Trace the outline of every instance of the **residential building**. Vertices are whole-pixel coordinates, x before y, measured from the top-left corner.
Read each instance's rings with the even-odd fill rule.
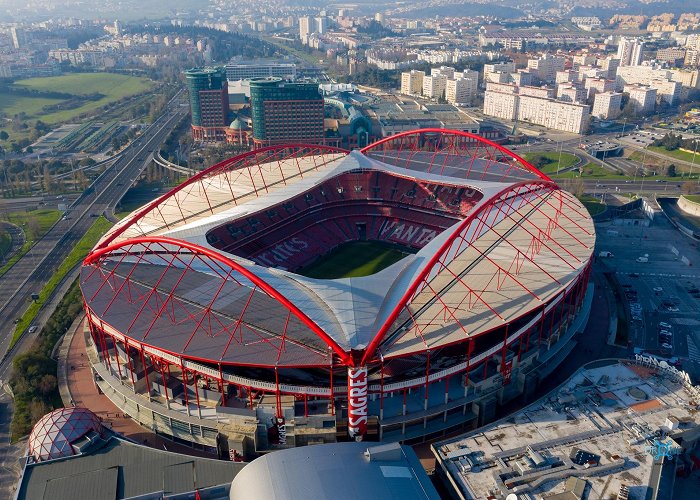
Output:
[[[512,73],[505,72],[501,71],[495,72],[484,72],[484,82],[502,83],[506,83],[510,82]]]
[[[299,28],[300,38],[302,42],[306,41],[310,34],[315,31],[314,28],[314,20],[309,16],[303,16],[299,18]]]
[[[446,83],[446,100],[452,104],[471,104],[478,92],[478,72],[473,72],[476,76],[470,77],[458,76],[454,79],[448,79]]]
[[[587,95],[587,91],[581,83],[563,83],[558,85],[557,86],[557,99],[564,102],[586,103]]]
[[[534,75],[527,71],[522,70],[517,72],[509,74],[511,81],[515,84],[519,86],[530,86],[534,84]]]
[[[681,92],[682,86],[679,82],[668,80],[654,80],[650,83],[652,87],[657,89],[657,94],[656,98],[658,103],[665,103],[672,106],[677,104],[681,97]]]
[[[453,67],[441,66],[438,68],[431,68],[431,76],[436,76],[441,75],[445,76],[449,79],[453,79],[455,75],[455,70]]]
[[[189,94],[192,121],[191,127],[194,140],[209,142],[225,140],[225,130],[229,124],[229,111],[228,86],[224,67],[215,67],[211,68],[195,68],[185,72],[186,82]]]
[[[310,143],[324,143],[324,101],[319,89],[318,84],[305,82],[285,82],[279,78],[264,78],[250,80],[251,107],[253,131],[253,140],[256,147],[299,141]]]
[[[443,97],[446,89],[447,77],[444,75],[439,74],[434,76],[428,76],[426,75],[423,79],[423,94],[425,97],[437,99]]]
[[[617,57],[620,61],[620,66],[637,66],[641,64],[643,57],[644,43],[638,39],[630,39],[623,37],[620,40],[618,47]]]
[[[565,69],[565,65],[566,59],[563,57],[555,56],[548,54],[544,54],[543,56],[536,59],[530,59],[528,62],[528,70],[536,75],[536,77],[545,82],[555,82],[556,71],[561,71]]]
[[[422,94],[423,82],[425,75],[424,71],[412,70],[409,72],[403,72],[401,82],[401,93],[408,95],[415,94]]]
[[[683,65],[685,59],[686,53],[686,49],[675,47],[658,50],[656,56],[656,60],[659,61],[667,62],[673,66],[677,67]]]
[[[581,134],[587,131],[590,119],[590,106],[574,103],[563,102],[552,99],[548,99],[526,95],[519,95],[518,120],[522,121],[526,121],[552,129]]]
[[[626,85],[623,90],[629,94],[631,104],[634,108],[636,114],[645,115],[653,113],[656,103],[657,89],[646,86],[638,85]]]
[[[609,58],[602,59],[598,61],[598,64],[601,69],[607,72],[604,78],[613,80],[616,78],[617,70],[620,65],[620,60],[612,57],[607,57]]]
[[[576,69],[580,66],[590,66],[595,65],[596,61],[596,56],[592,54],[585,53],[583,54],[573,56],[572,61],[573,68]]]
[[[589,99],[593,98],[594,95],[598,93],[609,92],[613,92],[615,89],[615,81],[601,78],[587,78],[584,83],[585,89],[587,90],[587,94],[586,98]]]
[[[505,92],[497,90],[487,90],[484,95],[484,115],[493,116],[508,120],[515,120],[517,117],[519,98],[518,94],[514,92]]]
[[[569,82],[578,81],[578,72],[573,70],[562,70],[556,72],[555,77],[555,83],[559,84],[560,83],[565,83]]]
[[[592,111],[592,116],[603,119],[615,119],[621,113],[622,94],[611,91],[607,91],[603,92],[595,93]]]

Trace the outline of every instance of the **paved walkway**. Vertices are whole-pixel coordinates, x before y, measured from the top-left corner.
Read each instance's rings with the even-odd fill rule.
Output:
[[[82,329],[82,322],[75,322],[66,336],[67,349],[60,348],[60,352],[66,354],[64,368],[61,367],[62,362],[59,358],[59,386],[63,386],[60,391],[63,398],[66,393],[75,405],[88,408],[96,414],[107,427],[137,442],[156,448],[209,458],[215,458],[210,454],[199,451],[163,438],[136,423],[99,390],[94,380],[86,352],[86,344]],[[70,401],[63,403],[70,405]]]

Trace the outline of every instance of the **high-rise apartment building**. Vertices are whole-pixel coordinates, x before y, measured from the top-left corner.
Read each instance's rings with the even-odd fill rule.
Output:
[[[305,41],[308,37],[314,30],[314,19],[309,16],[303,16],[299,18],[299,26],[300,40]]]
[[[192,123],[191,125],[193,138],[200,141],[211,142],[225,140],[225,130],[228,125],[229,111],[228,86],[224,67],[216,67],[212,68],[197,68],[186,71],[185,73],[190,102]]]
[[[532,59],[528,60],[528,70],[536,75],[536,77],[545,82],[551,82],[555,81],[556,73],[565,69],[565,64],[566,60],[564,57],[554,56],[549,54],[545,54],[537,59]]]
[[[657,89],[645,86],[637,85],[626,85],[623,90],[629,94],[629,101],[634,108],[636,114],[643,115],[647,115],[654,112],[657,95]]]
[[[401,82],[401,93],[408,95],[415,94],[422,94],[423,82],[425,75],[424,71],[412,70],[409,72],[403,72]]]
[[[285,82],[279,78],[263,78],[250,80],[251,107],[253,130],[253,140],[256,147],[260,147],[287,142],[324,143],[324,102],[317,83],[299,82]]]
[[[592,116],[603,119],[615,119],[621,113],[622,94],[611,91],[595,93],[593,108],[592,109]]]
[[[446,90],[447,76],[439,74],[434,76],[425,76],[423,79],[423,95],[426,97],[433,98],[437,99],[442,97]]]
[[[478,92],[478,72],[470,70],[465,70],[463,74],[457,74],[454,79],[448,79],[446,83],[445,97],[448,102],[454,104],[471,104],[476,97]]]
[[[620,61],[619,66],[637,66],[641,64],[643,57],[644,43],[637,39],[630,39],[623,37],[620,40],[618,47],[617,57]]]

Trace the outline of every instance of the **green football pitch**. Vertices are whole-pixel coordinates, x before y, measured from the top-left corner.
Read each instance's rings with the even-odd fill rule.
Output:
[[[384,243],[364,241],[346,243],[338,247],[312,264],[296,272],[304,276],[320,279],[331,279],[367,276],[375,273],[391,265],[405,257],[408,253]]]

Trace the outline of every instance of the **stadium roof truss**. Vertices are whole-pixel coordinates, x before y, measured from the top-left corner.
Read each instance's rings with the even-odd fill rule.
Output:
[[[590,259],[595,238],[591,218],[580,202],[514,153],[480,137],[457,131],[429,129],[392,136],[355,153],[322,146],[275,146],[246,153],[207,169],[117,224],[85,260],[80,278],[87,311],[104,330],[119,339],[194,360],[253,366],[329,366],[335,356],[343,365],[354,366],[381,358],[404,356],[456,343],[502,326],[541,306],[572,283]],[[333,306],[313,289],[313,280],[300,281],[298,276],[275,271],[275,278],[293,283],[283,289],[273,284],[269,270],[197,242],[169,237],[173,229],[196,223],[300,181],[305,176],[330,171],[347,158],[371,164],[372,168],[404,171],[406,175],[436,177],[481,188],[485,195],[466,217],[445,231],[397,271],[394,281],[387,284],[384,302],[378,305],[370,344],[349,345],[341,340],[341,327],[333,318]],[[322,323],[308,310],[312,306],[332,320]],[[306,306],[300,306],[292,292],[306,294]],[[363,352],[361,357],[351,355],[354,348]]]

